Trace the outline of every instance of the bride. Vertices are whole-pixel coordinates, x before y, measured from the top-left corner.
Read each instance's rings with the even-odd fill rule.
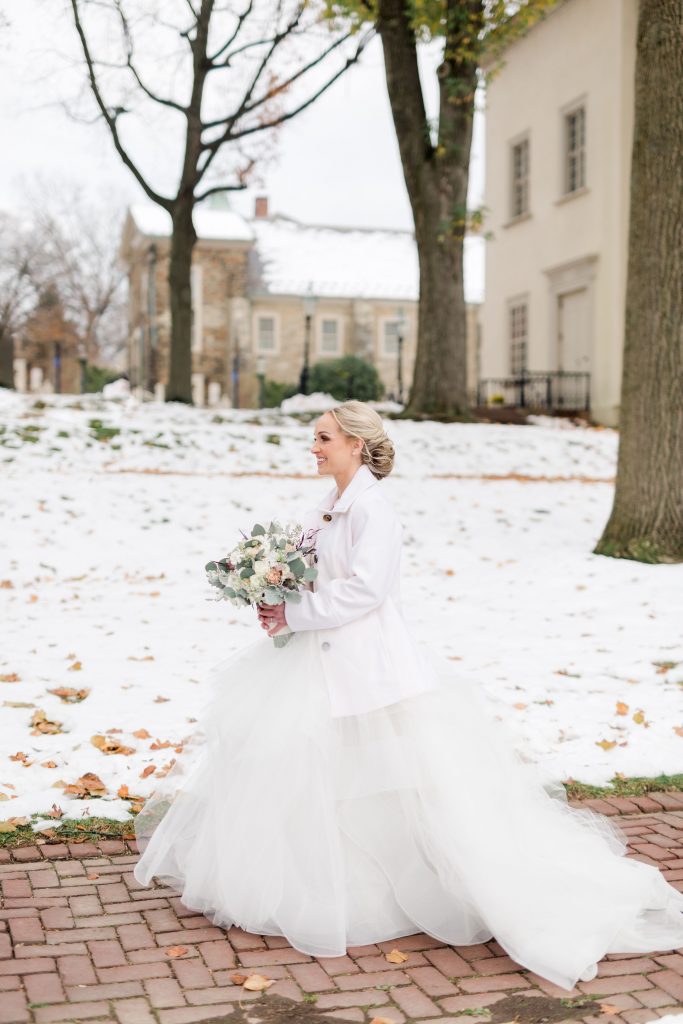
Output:
[[[181,757],[138,815],[135,826],[142,853],[133,873],[146,886],[154,876],[182,893],[182,902],[227,929],[234,924],[252,933],[285,936],[293,947],[314,957],[341,956],[348,949],[422,931],[456,947],[495,939],[516,962],[565,989],[596,976],[597,962],[607,952],[649,952],[683,947],[683,898],[654,867],[625,857],[626,839],[610,820],[589,810],[569,807],[561,785],[549,783],[515,748],[513,736],[494,718],[483,696],[411,637],[401,611],[399,581],[402,525],[380,482],[392,471],[394,450],[378,414],[367,404],[350,400],[323,414],[316,423],[312,449],[320,474],[336,484],[302,520],[303,529],[315,544],[318,576],[297,605],[258,606],[259,621],[270,638],[285,628],[295,633],[282,649],[262,637],[213,667],[209,699],[188,749],[196,756]]]

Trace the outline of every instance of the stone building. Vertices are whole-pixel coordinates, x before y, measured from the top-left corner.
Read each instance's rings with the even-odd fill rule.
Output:
[[[226,208],[198,207],[195,212],[196,243],[191,276],[193,307],[192,363],[193,395],[195,404],[257,406],[260,377],[292,384],[298,383],[308,350],[308,364],[354,353],[374,363],[389,395],[398,398],[398,349],[401,335],[403,396],[407,399],[415,356],[419,276],[416,249],[412,231],[342,228],[304,224],[286,216],[270,215],[266,197],[257,198],[253,217],[247,219]],[[170,220],[164,209],[133,205],[126,220],[121,251],[129,272],[129,373],[132,384],[162,398],[167,383],[170,322],[167,284]],[[472,395],[477,389],[477,302],[467,306]]]
[[[549,396],[555,408],[581,406],[587,396],[593,420],[612,425],[618,423],[624,325],[631,153],[633,122],[637,0],[565,0],[504,51],[503,65],[487,87],[485,203],[492,240],[487,243],[485,300],[482,309],[481,390],[489,399],[494,391],[511,404],[532,404]]]
[[[81,352],[80,341],[76,327],[65,315],[64,309],[56,288],[49,286],[41,294],[36,308],[15,338],[13,358],[14,384],[18,392],[53,393],[81,393],[82,361],[79,357]]]

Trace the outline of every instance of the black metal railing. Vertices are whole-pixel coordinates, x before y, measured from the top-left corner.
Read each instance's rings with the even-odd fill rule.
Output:
[[[551,412],[575,412],[590,411],[590,373],[569,371],[526,371],[521,375],[496,378],[488,378],[480,380],[477,387],[477,402],[478,406],[495,405],[529,409],[540,409]]]

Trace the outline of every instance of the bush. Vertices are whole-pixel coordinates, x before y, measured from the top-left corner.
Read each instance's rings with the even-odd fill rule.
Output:
[[[105,367],[101,367],[91,364],[86,364],[84,376],[84,392],[89,393],[100,392],[105,385],[121,377],[121,373]]]
[[[284,399],[291,397],[298,393],[298,385],[272,380],[266,378],[264,384],[264,406],[269,408],[278,407]]]
[[[334,360],[328,360],[314,364],[311,368],[309,378],[309,393],[320,392],[331,394],[335,398],[341,401],[352,399],[363,401],[379,400],[383,393],[383,386],[377,371],[374,365],[356,356],[348,355]]]

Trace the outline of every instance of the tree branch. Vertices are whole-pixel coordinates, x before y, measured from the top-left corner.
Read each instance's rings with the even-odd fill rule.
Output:
[[[157,103],[168,107],[186,115],[187,108],[181,104],[169,98],[161,97],[152,92],[142,80],[133,63],[133,40],[127,18],[123,10],[121,0],[115,0],[115,6],[119,16],[126,49],[126,66],[130,71],[142,92],[150,99]]]
[[[117,122],[120,111],[112,114],[108,109],[103,99],[97,79],[93,60],[80,16],[78,5],[78,0],[70,0],[73,13],[75,26],[81,43],[86,63],[90,85],[96,102],[109,129],[116,149],[124,163],[134,176],[149,198],[155,203],[172,212],[173,201],[156,192],[148,183],[131,158],[123,145],[118,131]]]
[[[249,0],[247,7],[238,17],[237,24],[234,31],[230,37],[212,56],[208,57],[209,63],[214,67],[216,61],[226,52],[238,36],[244,23],[248,18],[253,8],[254,0]],[[227,58],[224,67],[229,63],[229,58]]]
[[[227,185],[215,186],[207,189],[202,193],[195,195],[195,203],[199,203],[212,195],[223,192],[228,192],[245,190],[248,186],[247,183],[240,183],[233,185]]]

